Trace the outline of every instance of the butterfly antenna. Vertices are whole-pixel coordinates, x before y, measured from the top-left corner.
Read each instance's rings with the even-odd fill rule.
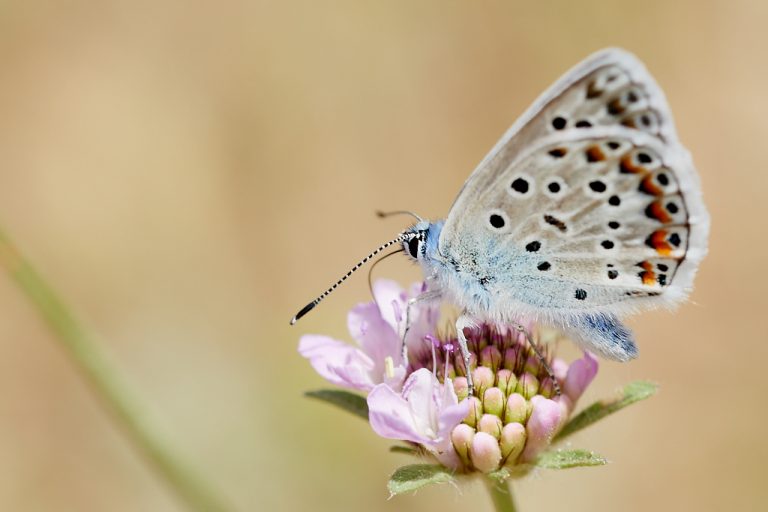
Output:
[[[314,300],[308,304],[303,308],[291,319],[290,324],[294,325],[298,320],[304,316],[316,306],[356,271],[380,252],[396,243],[401,242],[407,237],[406,233],[401,233],[398,237],[382,245],[365,257],[353,267],[333,285]]]
[[[413,217],[420,222],[425,220],[417,214],[411,211],[403,210],[399,210],[395,211],[385,212],[378,210],[377,209],[376,214],[379,218],[384,218],[395,215],[408,215]]]

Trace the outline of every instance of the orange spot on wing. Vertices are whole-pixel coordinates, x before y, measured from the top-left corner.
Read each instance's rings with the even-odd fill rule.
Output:
[[[627,118],[623,120],[622,120],[621,124],[628,127],[632,128],[636,128],[636,125],[633,119],[631,118]]]
[[[655,201],[647,207],[645,212],[648,217],[655,219],[665,224],[671,222],[672,218],[667,211],[660,201]]]
[[[587,160],[590,162],[594,162],[601,161],[605,160],[605,156],[601,149],[598,146],[594,145],[587,148],[586,152]]]
[[[633,174],[644,173],[648,171],[642,166],[635,164],[632,160],[631,156],[627,155],[628,156],[623,157],[620,163],[620,169],[622,173]]]
[[[617,98],[608,103],[608,112],[612,115],[618,115],[622,114],[625,110],[625,108],[622,104],[619,98]]]
[[[638,274],[641,279],[643,284],[649,286],[653,286],[656,282],[656,276],[652,269],[653,268],[651,263],[647,261],[644,261],[639,264],[644,270]]]
[[[653,175],[649,174],[642,180],[640,186],[640,190],[650,195],[659,196],[663,195],[663,190],[654,183],[653,179]]]
[[[654,249],[662,256],[667,256],[671,255],[673,248],[667,241],[667,230],[657,230],[651,234],[647,240],[647,244]]]
[[[587,98],[591,99],[594,98],[598,97],[603,93],[602,89],[598,88],[594,80],[593,81],[589,83],[587,91]]]

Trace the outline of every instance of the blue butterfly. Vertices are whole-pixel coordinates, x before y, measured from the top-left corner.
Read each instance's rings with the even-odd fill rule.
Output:
[[[455,325],[467,368],[470,362],[463,329],[479,321],[518,326],[524,319],[559,329],[584,348],[611,360],[626,361],[638,356],[632,333],[619,318],[642,310],[678,305],[689,294],[698,265],[707,252],[709,217],[702,199],[699,180],[688,151],[679,143],[669,108],[661,89],[636,57],[620,49],[606,49],[591,56],[558,79],[511,127],[465,182],[445,220],[432,222],[420,219],[392,241],[385,243],[292,319],[294,324],[358,268],[390,245],[401,244],[405,253],[422,267],[429,291],[417,300],[448,300],[462,311]]]

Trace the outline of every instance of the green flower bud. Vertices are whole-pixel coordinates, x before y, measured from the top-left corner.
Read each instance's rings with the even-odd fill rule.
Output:
[[[488,473],[498,469],[501,459],[501,451],[498,440],[489,434],[484,432],[477,432],[472,441],[471,452],[471,460],[476,469],[485,473]]]
[[[461,423],[454,428],[451,433],[451,440],[456,451],[459,457],[467,467],[470,463],[470,451],[473,439],[475,435],[475,430],[467,424]]]
[[[495,381],[495,376],[493,371],[487,367],[481,366],[476,368],[472,373],[474,388],[477,396],[482,397],[486,389],[492,387]]]
[[[503,392],[498,387],[493,387],[486,389],[483,395],[483,409],[485,413],[496,415],[497,417],[501,417],[503,413],[505,400]]]
[[[502,369],[497,372],[497,387],[504,393],[505,397],[514,392],[517,384],[517,378],[514,373],[510,370],[506,369]]]
[[[456,377],[453,381],[454,390],[460,402],[468,396],[468,385],[466,377]]]
[[[523,371],[536,375],[538,374],[541,368],[540,362],[538,358],[535,354],[530,354],[527,358],[524,366]]]
[[[509,396],[507,400],[504,418],[504,423],[512,423],[514,422],[521,423],[525,422],[529,413],[528,409],[528,405],[525,398],[520,393],[514,393]]]
[[[476,427],[479,419],[483,413],[483,409],[481,401],[477,397],[473,396],[469,398],[470,409],[467,416],[463,422],[472,427]]]
[[[506,349],[504,353],[504,360],[503,364],[504,368],[511,370],[514,372],[517,368],[519,361],[520,357],[520,348],[518,344],[514,346]]]
[[[496,439],[500,438],[503,425],[499,417],[491,414],[484,414],[480,419],[478,426],[478,431],[486,433],[492,435]]]
[[[480,356],[480,364],[484,366],[490,367],[495,372],[499,367],[502,361],[502,356],[500,351],[495,345],[491,345],[486,347],[481,351]]]
[[[521,394],[527,399],[531,398],[537,394],[539,389],[539,381],[533,374],[525,372],[520,378],[517,384],[516,391]]]
[[[554,383],[550,377],[545,377],[542,381],[539,389],[539,393],[547,398],[551,398],[555,395],[554,388]]]
[[[517,458],[523,450],[525,446],[526,437],[527,437],[525,428],[521,423],[513,422],[505,425],[502,430],[500,440],[501,453],[505,464],[514,464]]]

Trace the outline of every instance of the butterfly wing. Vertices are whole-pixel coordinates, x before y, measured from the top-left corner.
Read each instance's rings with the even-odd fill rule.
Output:
[[[456,272],[454,288],[470,289],[474,279],[483,290],[474,299],[457,300],[468,310],[502,320],[513,314],[528,314],[566,326],[583,321],[583,313],[618,315],[652,306],[677,303],[685,297],[697,267],[706,250],[708,215],[701,199],[699,180],[687,151],[679,144],[666,100],[653,79],[635,57],[621,50],[609,50],[593,55],[561,78],[517,121],[468,179],[449,213],[439,238],[439,253]]]
[[[623,126],[649,133],[665,142],[677,143],[675,127],[664,94],[639,60],[633,55],[621,49],[611,48],[593,54],[566,73],[537,99],[531,106],[506,132],[469,177],[463,188],[482,188],[484,181],[499,173],[499,167],[507,165],[521,151],[537,140],[551,133],[569,129],[587,129],[593,126]],[[464,194],[459,193],[455,207]]]

